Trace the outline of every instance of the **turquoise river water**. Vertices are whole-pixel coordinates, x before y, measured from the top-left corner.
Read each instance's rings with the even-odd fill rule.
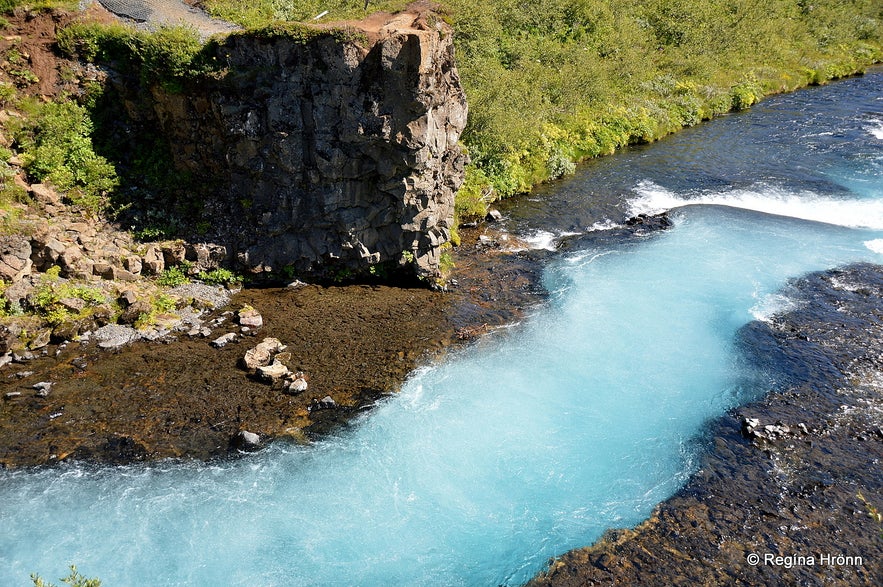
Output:
[[[506,210],[508,228],[538,246],[552,248],[565,237],[571,244],[550,260],[544,278],[551,298],[524,320],[413,374],[402,390],[336,436],[308,447],[280,444],[238,459],[207,464],[171,462],[114,467],[68,464],[46,469],[0,471],[0,585],[27,585],[33,571],[51,579],[65,574],[69,562],[108,585],[281,585],[520,585],[542,569],[550,557],[593,542],[608,528],[636,525],[689,478],[707,421],[769,389],[764,376],[748,369],[734,350],[734,333],[747,323],[789,308],[788,279],[859,260],[883,263],[883,70],[868,75],[766,101],[749,112],[712,122],[661,142],[586,165],[578,175]],[[588,238],[632,213],[672,210],[673,229],[615,242]]]

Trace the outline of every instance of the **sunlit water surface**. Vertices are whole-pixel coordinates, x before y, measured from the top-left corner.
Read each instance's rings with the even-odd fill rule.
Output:
[[[26,585],[32,571],[51,578],[63,575],[69,562],[108,585],[518,585],[542,569],[549,557],[592,542],[607,528],[635,525],[682,485],[692,471],[704,423],[767,389],[767,381],[743,367],[733,348],[735,331],[746,323],[790,307],[781,291],[789,278],[858,260],[883,262],[883,105],[881,73],[766,102],[753,112],[719,121],[658,144],[586,168],[585,174],[559,186],[561,197],[556,210],[553,192],[532,211],[511,210],[510,225],[524,234],[582,232],[617,223],[617,202],[599,214],[595,193],[620,188],[631,213],[674,209],[675,228],[614,245],[584,246],[562,255],[549,265],[545,279],[552,298],[530,318],[415,374],[401,391],[337,437],[306,448],[281,444],[234,461],[211,464],[169,463],[106,468],[70,464],[46,470],[0,471],[0,585]]]

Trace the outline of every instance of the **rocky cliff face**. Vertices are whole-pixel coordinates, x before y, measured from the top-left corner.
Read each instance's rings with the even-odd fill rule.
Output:
[[[222,76],[203,80],[175,94],[153,87],[149,110],[171,144],[176,164],[214,187],[206,212],[213,225],[211,236],[226,247],[234,265],[256,273],[292,269],[299,273],[318,271],[364,271],[377,264],[398,265],[426,278],[438,275],[440,246],[449,240],[453,221],[454,194],[462,182],[466,158],[456,143],[467,119],[467,106],[454,61],[451,29],[440,22],[430,25],[423,14],[400,14],[375,24],[357,23],[343,34],[329,29],[313,35],[236,33],[218,45],[216,59],[227,65]]]

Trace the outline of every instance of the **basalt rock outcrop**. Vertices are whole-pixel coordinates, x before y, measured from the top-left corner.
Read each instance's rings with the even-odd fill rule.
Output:
[[[437,276],[441,245],[450,240],[456,191],[462,182],[466,157],[457,144],[466,121],[467,105],[454,62],[452,32],[445,23],[417,11],[326,29],[287,24],[261,31],[233,33],[213,46],[213,62],[223,64],[220,73],[184,84],[183,91],[168,92],[161,84],[152,85],[148,99],[130,94],[126,100],[130,116],[142,124],[156,125],[170,141],[175,165],[201,179],[212,189],[205,211],[212,226],[207,237],[226,247],[229,261],[238,268],[257,273],[284,270],[298,272],[363,272],[379,264],[407,269],[422,277]]]

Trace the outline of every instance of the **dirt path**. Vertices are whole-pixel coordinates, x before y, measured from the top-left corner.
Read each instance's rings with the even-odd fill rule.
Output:
[[[205,12],[190,6],[181,0],[99,0],[100,4],[109,11],[122,19],[133,23],[137,26],[152,30],[161,26],[170,26],[183,24],[191,26],[198,31],[203,38],[219,33],[226,33],[239,29],[234,24],[208,16]]]

